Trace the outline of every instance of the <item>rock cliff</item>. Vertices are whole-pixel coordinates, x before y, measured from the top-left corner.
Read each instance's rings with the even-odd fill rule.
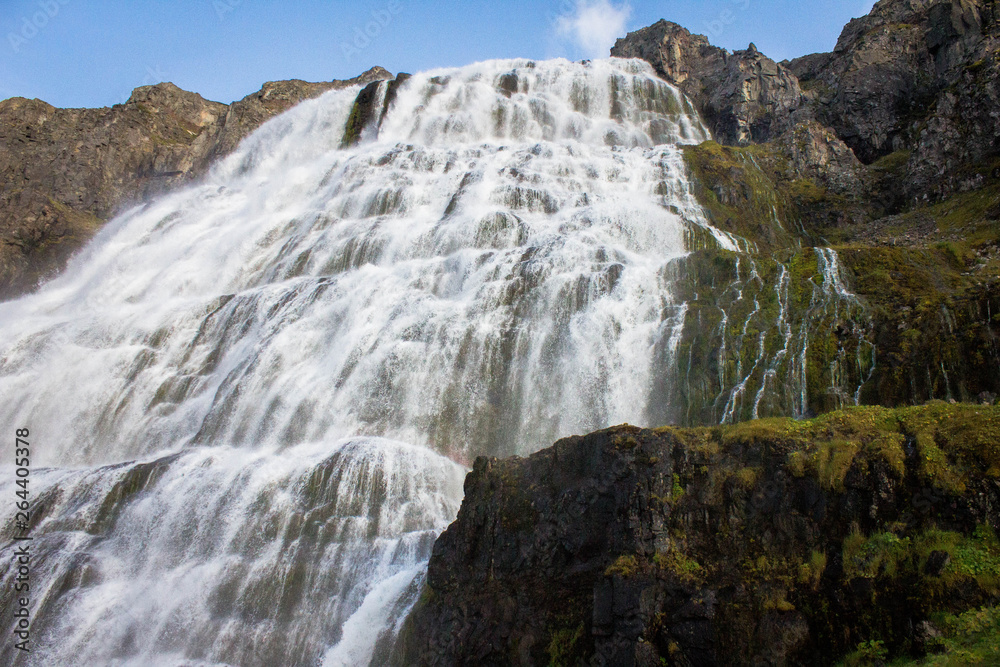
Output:
[[[791,309],[810,309],[795,290],[822,282],[813,245],[835,249],[857,306],[812,323],[808,353],[843,357],[864,325],[878,354],[859,395],[862,403],[905,406],[945,398],[920,407],[835,409],[824,367],[809,361],[809,411],[825,416],[802,422],[771,420],[710,428],[644,430],[626,426],[563,441],[527,459],[479,459],[468,477],[460,516],[436,543],[424,590],[391,654],[399,665],[885,665],[993,664],[1000,653],[1000,483],[1000,411],[993,404],[1000,389],[1000,60],[997,54],[998,3],[991,0],[881,0],[870,14],[847,25],[834,51],[776,64],[753,47],[730,54],[671,22],[661,21],[618,40],[612,55],[642,58],[693,99],[717,140],[684,149],[698,198],[714,224],[756,244],[754,275],[766,286],[789,274]],[[719,349],[732,350],[721,315],[731,305],[715,284],[720,271],[733,271],[731,255],[705,246],[687,257],[681,291],[699,330],[685,333],[677,348],[688,370],[666,402],[680,408],[659,423],[717,423],[719,414],[704,412],[718,392]],[[746,294],[777,310],[776,300],[746,284]]]
[[[720,143],[735,145],[766,142],[812,118],[831,128],[865,165],[906,150],[905,180],[894,185],[905,192],[911,204],[978,188],[993,173],[1000,148],[1000,127],[996,109],[1000,100],[998,48],[1000,8],[994,0],[880,0],[869,15],[849,22],[833,51],[775,64],[753,46],[733,54],[709,44],[708,40],[664,20],[620,39],[612,50],[612,56],[644,58],[666,79],[681,87],[696,102]]]
[[[404,665],[733,665],[832,664],[853,651],[854,664],[874,664],[864,652],[904,658],[951,647],[950,631],[962,614],[998,600],[1000,569],[998,455],[1000,408],[937,405],[893,411],[874,408],[850,409],[807,422],[775,420],[722,428],[645,430],[628,426],[564,440],[528,459],[478,459],[465,484],[465,500],[457,520],[435,544],[423,596],[403,629],[393,660]]]
[[[714,136],[725,143],[745,145],[749,143],[766,141],[791,128],[804,110],[806,99],[795,75],[784,66],[761,54],[752,43],[747,50],[731,53],[710,45],[706,37],[692,34],[681,26],[663,20],[618,40],[610,55],[616,57],[646,59],[663,78],[677,85],[691,98],[703,115]]]
[[[613,55],[646,58],[663,77],[686,90],[712,124],[717,142],[686,149],[698,197],[716,225],[753,241],[776,257],[804,258],[800,246],[833,246],[843,261],[851,287],[865,302],[874,325],[879,361],[863,398],[867,402],[896,405],[936,398],[974,400],[1000,392],[996,348],[1000,322],[992,314],[1000,299],[1000,91],[1000,60],[997,56],[997,3],[992,0],[881,0],[869,15],[849,22],[833,51],[773,65],[754,48],[731,54],[665,20],[618,40]],[[692,294],[706,294],[705,285],[694,285]],[[819,403],[810,407],[818,412],[830,407]],[[694,391],[693,405],[706,392]]]
[[[270,118],[300,102],[329,90],[393,77],[386,70],[376,67],[353,79],[320,83],[289,81],[266,83],[260,91],[230,105],[212,102],[168,83],[137,88],[126,103],[103,109],[58,109],[41,101],[16,98],[0,101],[0,298],[10,298],[31,289],[42,277],[59,271],[69,255],[87,241],[103,223],[123,208],[200,176],[213,161],[231,152],[240,140]]]

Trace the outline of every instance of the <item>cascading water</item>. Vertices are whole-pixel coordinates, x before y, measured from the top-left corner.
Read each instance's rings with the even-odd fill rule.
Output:
[[[714,419],[797,411],[769,394],[804,390],[807,335],[791,333],[811,320],[791,314],[788,270],[766,288],[749,253],[753,244],[711,227],[692,195],[680,147],[709,137],[689,102],[639,61],[613,60],[587,63],[498,61],[416,75],[392,92],[382,83],[374,98],[377,112],[351,147],[344,134],[358,90],[331,92],[266,124],[197,186],[159,199],[113,220],[61,276],[34,295],[0,306],[0,413],[4,424],[33,432],[34,654],[2,650],[6,664],[380,664],[417,593],[433,540],[457,513],[465,469],[475,455],[530,454],[560,437],[624,422],[651,423],[679,412],[675,389],[703,309],[676,287],[694,238],[738,259],[726,309],[720,355],[741,358],[733,373],[720,366]],[[812,310],[852,298],[833,267],[818,281]],[[784,346],[776,354],[761,327],[767,290],[781,305],[773,325]],[[9,628],[12,568],[4,562],[1,621]],[[7,459],[0,495],[13,496]]]

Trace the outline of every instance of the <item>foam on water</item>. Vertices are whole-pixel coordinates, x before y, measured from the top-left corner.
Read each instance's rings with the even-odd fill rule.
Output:
[[[36,294],[0,306],[0,423],[31,427],[34,458],[35,527],[34,664],[378,664],[418,590],[433,540],[458,511],[464,467],[478,454],[530,453],[565,435],[625,421],[645,423],[651,386],[669,381],[677,348],[688,309],[672,296],[670,262],[686,254],[685,237],[695,228],[731,251],[746,243],[709,225],[691,193],[679,146],[709,138],[689,102],[641,62],[617,60],[590,63],[498,61],[416,75],[400,88],[388,113],[366,128],[357,147],[340,148],[357,89],[327,93],[264,125],[200,184],[130,211],[109,223],[63,274]],[[12,496],[10,468],[4,468],[0,494]],[[5,603],[0,619],[8,627],[13,606]],[[10,590],[10,568],[0,571],[4,591]]]

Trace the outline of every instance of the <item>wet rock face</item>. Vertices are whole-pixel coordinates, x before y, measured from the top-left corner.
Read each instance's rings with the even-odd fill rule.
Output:
[[[230,105],[212,102],[168,83],[137,88],[125,104],[103,109],[58,109],[38,100],[14,98],[0,102],[0,298],[11,298],[33,288],[39,280],[60,270],[70,254],[83,245],[106,220],[129,205],[203,175],[212,161],[231,152],[246,135],[274,116],[307,98],[315,97],[328,90],[392,77],[384,68],[375,68],[352,80],[317,83],[291,81],[266,83],[260,91]]]
[[[457,520],[435,543],[423,597],[408,620],[396,648],[395,664],[517,664],[672,665],[832,664],[872,632],[882,633],[894,654],[917,650],[917,632],[934,603],[920,599],[922,588],[950,580],[957,587],[942,599],[961,608],[988,600],[992,594],[970,578],[954,583],[950,547],[937,548],[922,536],[939,529],[969,536],[981,524],[996,526],[1000,486],[975,472],[951,492],[928,491],[920,469],[920,445],[907,444],[904,426],[892,438],[897,444],[877,455],[861,444],[880,431],[853,430],[857,447],[834,441],[856,425],[880,423],[891,411],[858,411],[800,428],[809,445],[793,444],[783,426],[742,425],[731,429],[650,431],[627,426],[564,440],[528,459],[479,459],[466,481],[464,502]],[[829,445],[837,449],[835,469],[798,464]],[[940,417],[941,406],[898,413],[904,422],[914,424]],[[972,418],[998,424],[997,408],[979,408]],[[901,546],[890,569],[885,554]]]
[[[649,61],[663,78],[680,87],[695,103],[706,119],[713,134],[720,142],[738,145],[766,141],[789,129],[794,124],[796,112],[803,107],[805,100],[797,79],[788,69],[760,53],[752,43],[747,50],[731,53],[710,45],[706,37],[692,34],[676,24],[661,20],[652,26],[632,33],[617,42],[611,53],[613,57],[640,58]]]

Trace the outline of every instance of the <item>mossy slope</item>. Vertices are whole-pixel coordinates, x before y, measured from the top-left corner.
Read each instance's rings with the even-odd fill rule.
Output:
[[[779,293],[782,270],[790,271],[788,316],[803,332],[798,347],[807,353],[799,368],[786,364],[776,376],[783,389],[774,390],[755,413],[741,412],[738,417],[819,413],[852,403],[843,394],[855,394],[862,404],[907,405],[934,399],[992,402],[1000,391],[1000,185],[1000,169],[979,169],[978,188],[932,203],[905,201],[896,196],[900,174],[909,156],[906,150],[891,154],[869,166],[831,161],[831,141],[822,152],[813,147],[824,136],[808,129],[770,143],[735,149],[710,142],[684,150],[698,198],[713,225],[746,240],[747,253],[697,247],[680,272],[682,298],[692,299],[689,319],[693,322],[682,343],[694,373],[684,377],[671,403],[675,412],[661,416],[682,424],[712,423],[720,418],[713,399],[725,389],[726,364],[740,363],[733,350],[754,341],[727,341],[711,333],[725,318],[733,300],[721,286],[732,283],[733,264],[754,265],[758,286],[750,294],[763,299],[763,317],[778,305],[767,293]],[[828,247],[837,254],[844,283],[857,300],[855,308],[835,308],[836,317],[810,317],[810,292],[822,283],[812,247]],[[764,344],[773,356],[779,335],[776,327]],[[803,388],[793,386],[798,372],[806,396],[796,404],[791,397]],[[748,297],[741,283],[738,294]]]
[[[519,664],[621,664],[654,665],[833,664],[840,660],[934,660],[935,651],[985,650],[991,639],[992,608],[1000,602],[1000,408],[939,403],[907,409],[849,408],[806,421],[773,418],[729,426],[649,431],[627,426],[562,441],[528,459],[478,460],[466,483],[466,498],[458,519],[438,541],[430,564],[426,594],[408,621],[396,657],[404,664]]]

